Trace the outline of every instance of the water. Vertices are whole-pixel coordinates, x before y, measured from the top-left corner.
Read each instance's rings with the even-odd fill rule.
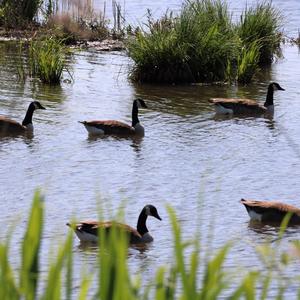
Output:
[[[64,224],[74,217],[78,219],[97,218],[97,201],[104,207],[107,219],[121,207],[125,208],[125,221],[134,227],[139,213],[145,204],[150,203],[156,206],[163,220],[149,219],[148,226],[155,240],[144,252],[131,248],[128,262],[133,275],[141,272],[145,282],[151,280],[157,267],[172,262],[172,235],[165,204],[170,204],[176,211],[185,239],[191,238],[200,230],[204,244],[204,249],[218,249],[231,238],[236,242],[225,263],[229,267],[260,267],[253,245],[276,239],[277,229],[272,227],[256,228],[251,225],[245,209],[238,201],[243,198],[279,200],[298,205],[300,166],[300,140],[298,132],[300,116],[298,83],[300,79],[300,65],[298,47],[284,46],[284,58],[273,65],[271,69],[261,73],[258,81],[247,87],[221,86],[168,86],[134,85],[127,80],[128,70],[131,63],[124,53],[112,53],[82,52],[75,54],[73,64],[74,83],[64,83],[59,87],[46,87],[35,82],[19,83],[14,74],[15,54],[10,47],[1,44],[0,98],[0,113],[21,121],[31,100],[39,100],[48,110],[35,112],[34,119],[35,132],[33,137],[1,138],[0,143],[0,207],[2,212],[0,238],[4,239],[10,224],[16,224],[11,251],[13,259],[16,263],[32,197],[36,188],[40,186],[46,197],[46,222],[42,251],[43,269],[48,265],[48,255],[67,234],[68,229]],[[273,120],[262,118],[216,118],[207,100],[211,97],[244,97],[257,99],[261,104],[265,98],[267,84],[271,81],[279,82],[287,91],[275,93],[275,115]],[[143,139],[89,138],[85,129],[77,120],[116,119],[130,123],[132,100],[136,97],[143,97],[150,109],[141,111],[140,118],[147,133]],[[131,1],[125,5],[127,13],[143,20],[147,6],[157,12],[167,7],[177,9],[181,6],[180,1]],[[279,1],[273,1],[289,18],[285,28],[288,35],[296,35],[298,27],[296,21],[300,14],[298,1]],[[95,251],[82,249],[76,239],[74,248],[75,268],[79,277],[82,266],[94,270],[96,258]],[[289,248],[290,241],[300,239],[299,228],[290,228],[284,239],[284,247]],[[292,275],[299,271],[297,266],[291,266],[287,272]],[[232,5],[236,13],[244,7],[244,3]],[[289,299],[293,299],[295,287],[291,286],[288,291]]]

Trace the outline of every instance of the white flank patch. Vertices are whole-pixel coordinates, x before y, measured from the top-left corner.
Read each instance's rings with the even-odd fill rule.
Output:
[[[105,131],[104,133],[104,130],[97,128],[93,126],[91,126],[84,124],[84,125],[87,130],[89,134],[94,135],[104,135]]]
[[[94,235],[83,231],[75,230],[75,232],[80,241],[85,242],[92,242],[97,243],[98,239],[98,237]]]
[[[261,221],[262,219],[262,215],[255,212],[256,211],[250,210],[249,209],[248,213],[250,217],[252,220]]]
[[[220,104],[215,104],[215,110],[217,114],[233,114],[233,110],[231,109],[229,109],[224,107]]]

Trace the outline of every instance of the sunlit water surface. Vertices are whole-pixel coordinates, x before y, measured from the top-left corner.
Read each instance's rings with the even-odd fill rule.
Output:
[[[146,282],[151,280],[157,267],[172,262],[172,234],[165,204],[171,205],[176,212],[182,229],[184,239],[192,238],[199,231],[202,239],[204,251],[218,249],[229,240],[236,241],[225,263],[229,268],[242,267],[261,267],[252,245],[275,240],[277,229],[272,227],[258,228],[250,224],[246,211],[239,202],[241,197],[258,199],[281,200],[299,206],[300,146],[299,128],[300,120],[299,88],[300,72],[299,52],[297,47],[284,46],[284,58],[273,64],[272,68],[261,73],[257,81],[249,86],[170,86],[134,85],[127,78],[131,62],[124,53],[113,53],[81,52],[75,54],[71,62],[74,80],[71,84],[63,82],[60,87],[48,87],[35,82],[19,83],[15,74],[15,52],[8,46],[1,43],[0,98],[0,113],[21,121],[29,103],[33,100],[39,100],[48,110],[35,112],[34,119],[35,132],[33,137],[1,138],[0,143],[0,178],[1,202],[0,237],[4,238],[10,226],[15,226],[11,249],[12,260],[16,263],[32,198],[36,188],[40,187],[45,194],[46,216],[42,253],[43,270],[47,268],[49,254],[68,232],[65,223],[73,218],[82,219],[96,218],[98,203],[104,210],[106,219],[115,214],[119,207],[125,208],[125,221],[134,227],[139,213],[145,204],[150,203],[156,206],[163,220],[149,219],[148,226],[156,241],[142,251],[130,248],[128,262],[133,275],[140,273]],[[275,115],[273,120],[262,118],[217,118],[207,100],[211,97],[242,97],[253,98],[263,103],[269,81],[279,82],[286,90],[275,94]],[[140,119],[147,131],[143,139],[88,138],[87,132],[77,120],[94,119],[116,119],[130,123],[132,102],[135,97],[143,97],[149,108],[140,112]],[[180,8],[180,1],[131,1],[125,5],[127,14],[141,21],[144,17],[146,8],[162,11],[168,7],[175,10]],[[81,248],[77,239],[74,247],[75,269],[75,282],[79,282],[81,270],[85,268],[96,272],[96,250]],[[296,19],[300,17],[298,1],[278,1],[273,1],[288,16],[286,28],[287,34],[293,35],[298,31]],[[288,230],[283,242],[284,247],[288,248],[290,241],[300,239],[300,230],[296,227]],[[288,268],[288,275],[299,274],[297,265]],[[230,5],[237,12],[242,10],[244,3]],[[296,287],[290,286],[288,290],[289,298],[294,296]]]

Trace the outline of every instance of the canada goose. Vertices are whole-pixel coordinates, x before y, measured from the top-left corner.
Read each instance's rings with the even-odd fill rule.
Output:
[[[138,98],[133,101],[132,112],[132,126],[122,122],[114,120],[79,121],[84,125],[90,135],[101,135],[105,134],[112,135],[133,135],[144,136],[144,128],[140,123],[138,117],[138,108],[148,108],[143,100]]]
[[[36,109],[45,109],[38,101],[35,101],[31,102],[28,108],[24,119],[21,125],[20,123],[19,123],[4,116],[0,116],[0,134],[20,134],[25,133],[29,131],[32,132],[33,130],[32,118],[33,114]]]
[[[270,114],[274,114],[273,94],[275,90],[280,90],[284,91],[284,89],[277,83],[274,82],[269,84],[265,103],[262,105],[258,104],[256,101],[248,99],[212,98],[208,101],[214,104],[216,113],[219,114],[244,114],[261,115],[266,113]]]
[[[80,222],[74,226],[68,223],[66,225],[71,227],[74,229],[77,236],[81,242],[97,242],[98,238],[98,229],[103,228],[108,231],[113,225],[123,230],[128,234],[129,238],[129,243],[131,244],[148,243],[153,241],[153,237],[149,233],[146,225],[146,221],[148,216],[152,216],[160,220],[162,220],[158,214],[156,207],[152,205],[146,205],[142,210],[139,216],[137,224],[137,230],[128,225],[111,221],[100,222],[91,220],[84,221]]]
[[[249,200],[241,199],[241,202],[246,208],[251,220],[256,220],[265,223],[269,222],[272,223],[281,223],[283,219],[287,213],[292,213],[289,223],[292,224],[300,224],[300,209],[294,206],[287,204],[275,201],[263,201]]]

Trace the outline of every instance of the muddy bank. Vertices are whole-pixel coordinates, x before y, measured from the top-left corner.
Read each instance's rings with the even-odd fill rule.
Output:
[[[125,45],[123,40],[119,39],[114,39],[110,37],[100,40],[77,40],[69,44],[71,47],[83,49],[92,49],[98,51],[121,51],[125,50]],[[54,33],[50,32],[52,31],[42,30],[37,28],[33,28],[29,30],[7,30],[0,27],[0,42],[19,41],[28,42],[35,39],[39,39],[45,36],[48,36]]]

